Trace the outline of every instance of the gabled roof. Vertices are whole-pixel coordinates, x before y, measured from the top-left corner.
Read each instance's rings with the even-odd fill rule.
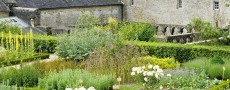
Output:
[[[117,0],[14,0],[16,1],[16,5],[20,7],[36,8],[43,9],[50,9],[61,8],[78,7],[95,6],[111,5],[115,5],[122,4]]]
[[[5,5],[2,1],[3,0],[0,0],[0,13],[2,11],[6,12],[10,11],[8,6]]]

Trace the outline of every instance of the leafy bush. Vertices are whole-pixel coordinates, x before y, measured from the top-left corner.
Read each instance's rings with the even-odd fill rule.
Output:
[[[225,63],[223,59],[219,56],[215,55],[217,56],[215,56],[211,59],[211,63],[214,64],[224,64]]]
[[[0,62],[5,60],[6,58],[6,50],[2,47],[0,47]]]
[[[209,88],[209,90],[226,90],[230,89],[230,81],[229,80],[227,81],[221,82],[220,84],[216,85],[212,86],[214,87]]]
[[[67,59],[71,59],[76,61],[80,59],[82,59],[88,56],[90,52],[91,51],[96,48],[98,48],[111,44],[115,42],[113,35],[109,32],[104,31],[100,30],[78,30],[80,31],[72,32],[70,35],[66,36],[63,37],[59,39],[59,44],[57,48],[57,54],[61,57]]]
[[[221,37],[221,32],[216,28],[211,26],[210,22],[203,21],[202,19],[198,18],[194,18],[191,23],[191,28],[193,28],[200,33],[200,34],[203,40],[204,39],[205,40],[214,38],[218,39],[217,38]]]
[[[200,58],[192,60],[189,62],[188,62],[181,64],[185,67],[197,68],[204,67],[204,68],[206,72],[209,76],[209,77],[213,79],[213,78],[222,79],[223,75],[223,67],[227,67],[226,68],[224,75],[224,79],[229,79],[230,77],[230,64],[227,62],[229,62],[228,60],[225,64],[221,65],[223,64],[218,64],[212,63],[211,59],[207,58]]]
[[[33,39],[35,50],[36,52],[45,53],[54,53],[55,51],[55,49],[58,45],[58,39],[56,37],[41,35],[35,35]]]
[[[107,90],[111,89],[112,85],[113,85],[114,81],[113,77],[110,75],[99,75],[93,74],[83,70],[79,70],[77,69],[75,70],[67,69],[60,72],[59,73],[51,72],[46,76],[44,78],[39,80],[39,87],[41,88],[45,88],[47,90],[52,90],[54,89],[59,90],[63,90],[68,87],[75,88],[79,87],[80,86],[85,86],[87,88],[91,86],[95,87],[98,90]],[[82,83],[80,82],[81,80],[83,81]]]
[[[121,77],[122,79],[121,83],[133,82],[133,79],[130,74],[131,70],[130,68],[134,67],[136,64],[137,63],[132,63],[132,59],[136,60],[138,58],[146,55],[145,51],[140,48],[134,46],[130,44],[131,45],[123,46],[115,46],[113,45],[101,48],[98,48],[94,50],[93,51],[86,60],[82,62],[82,67],[87,70],[97,73],[106,74],[108,74],[108,72],[117,76],[115,77]]]
[[[180,65],[177,61],[176,62],[174,58],[158,58],[154,56],[150,57],[152,56],[148,56],[144,57],[143,58],[141,57],[136,60],[133,60],[135,64],[136,63],[139,65],[147,65],[145,64],[159,65],[161,68],[166,69],[174,69],[175,67]]]
[[[26,87],[33,87],[37,85],[39,76],[40,76],[40,71],[37,69],[33,67],[29,66],[24,66],[26,67],[23,67],[19,69],[12,68],[5,70],[2,71],[0,75],[2,80],[7,81],[7,80],[9,81],[9,85],[14,85]]]
[[[149,53],[149,55],[154,55],[154,56],[162,58],[173,57],[180,62],[185,62],[189,60],[194,59],[196,57],[214,57],[212,56],[217,55],[223,57],[229,57],[230,55],[230,51],[229,47],[223,46],[216,47],[214,46],[209,46],[197,45],[179,44],[168,43],[150,42],[145,42],[136,41],[132,42],[129,42],[135,45],[140,47],[144,47]]]
[[[153,40],[154,36],[156,32],[156,30],[155,26],[152,25],[147,23],[139,23],[127,22],[123,22],[125,23],[121,23],[120,26],[120,32],[119,32],[122,38],[124,38],[126,40],[135,40],[146,41]]]
[[[91,29],[95,27],[93,26],[99,25],[101,23],[99,19],[95,16],[92,14],[82,14],[79,18],[78,16],[77,25],[74,27],[78,30],[79,29]]]
[[[160,85],[163,85],[161,86],[166,87],[170,89],[180,89],[191,88],[192,90],[195,89],[206,89],[215,84],[221,81],[215,80],[214,81],[208,80],[207,75],[203,69],[201,68],[202,69],[197,69],[197,71],[193,69],[193,70],[184,69],[170,70],[165,70],[166,73],[170,73],[172,75],[166,75],[169,77],[165,77],[160,80]]]

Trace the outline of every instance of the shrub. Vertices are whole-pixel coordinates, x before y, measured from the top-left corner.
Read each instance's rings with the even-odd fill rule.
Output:
[[[230,81],[229,80],[227,81],[222,82],[218,85],[214,85],[213,87],[209,88],[209,90],[226,90],[230,88]]]
[[[145,57],[141,58],[143,57],[141,57],[136,60],[133,60],[133,62],[138,64],[139,66],[142,65],[150,64],[155,65],[159,65],[161,68],[166,69],[174,69],[175,67],[180,65],[177,61],[176,62],[174,58],[158,58],[154,56],[150,57],[152,56],[147,56]]]
[[[45,53],[54,53],[55,51],[55,49],[58,45],[58,39],[56,37],[41,35],[35,35],[33,40],[35,49],[36,52]]]
[[[65,59],[71,59],[76,61],[84,58],[88,56],[90,52],[91,51],[96,48],[98,48],[111,44],[115,42],[113,35],[109,32],[104,31],[100,30],[78,30],[80,31],[72,32],[70,35],[66,36],[63,37],[59,39],[59,44],[57,48],[57,54],[61,57]]]
[[[109,72],[116,75],[116,77],[121,77],[122,79],[121,83],[133,82],[133,79],[130,74],[131,70],[130,68],[131,68],[137,64],[132,63],[132,59],[136,60],[138,58],[146,55],[145,51],[140,48],[134,46],[130,44],[131,45],[123,46],[115,46],[113,45],[101,48],[98,48],[94,50],[93,51],[86,60],[82,62],[82,67],[87,70],[97,73],[106,74]]]
[[[223,67],[227,67],[226,68],[224,75],[224,79],[229,79],[230,77],[230,72],[229,74],[230,70],[230,65],[227,61],[226,63],[222,65],[223,64],[219,64],[211,63],[211,59],[207,58],[197,58],[199,59],[192,60],[189,62],[188,62],[181,64],[185,67],[198,68],[203,67],[208,75],[209,75],[209,77],[213,79],[214,78],[222,79],[223,73]]]
[[[199,32],[203,40],[204,39],[205,40],[214,38],[218,39],[217,38],[221,37],[221,33],[217,28],[213,27],[212,27],[210,23],[202,20],[203,19],[198,18],[194,18],[191,23],[191,28],[193,28]]]
[[[209,46],[197,45],[179,44],[168,43],[150,42],[145,42],[135,41],[133,42],[129,42],[139,47],[142,47],[146,49],[149,53],[149,55],[154,55],[154,56],[162,58],[173,57],[180,62],[185,62],[189,60],[194,59],[196,57],[214,57],[212,56],[217,55],[223,57],[229,57],[230,55],[230,51],[229,47],[223,46],[216,47],[214,46]]]
[[[225,63],[223,59],[219,56],[215,56],[211,59],[211,63],[214,64],[224,64]]]
[[[165,72],[170,74],[172,75],[166,75],[169,77],[163,77],[160,81],[159,83],[164,87],[166,87],[170,89],[180,89],[191,88],[191,90],[196,89],[194,90],[201,89],[206,89],[215,84],[219,82],[219,80],[213,80],[215,81],[208,80],[207,75],[203,69],[201,67],[200,69],[194,70],[195,69],[191,70],[185,69],[169,70],[165,70]]]
[[[0,48],[0,62],[4,61],[6,58],[6,52],[5,48],[1,47]]]
[[[13,21],[0,21],[0,28],[1,32],[8,33],[9,31],[14,34],[20,34],[20,30],[19,26],[15,25],[11,25],[13,24],[11,22]]]
[[[107,90],[111,89],[112,86],[114,82],[113,77],[110,75],[99,75],[93,74],[83,70],[79,70],[77,69],[75,70],[67,69],[58,73],[52,72],[51,72],[46,76],[42,79],[39,80],[39,86],[40,88],[44,88],[48,90],[52,90],[54,89],[59,90],[63,90],[68,87],[75,88],[79,87],[80,86],[85,86],[87,88],[91,86],[95,87],[98,90]],[[82,79],[83,83],[79,82],[80,79],[80,82]]]
[[[7,81],[9,81],[9,85],[14,85],[26,87],[33,87],[37,85],[39,76],[40,76],[40,71],[37,69],[33,67],[29,66],[24,66],[26,67],[23,67],[19,69],[11,68],[7,70],[3,70],[1,73],[1,79],[5,81],[9,80]]]
[[[153,40],[154,36],[156,32],[156,30],[155,26],[152,25],[148,23],[141,23],[127,22],[123,22],[125,23],[121,23],[120,25],[121,29],[120,27],[120,32],[119,32],[122,38],[124,38],[126,40],[135,40],[146,41]]]

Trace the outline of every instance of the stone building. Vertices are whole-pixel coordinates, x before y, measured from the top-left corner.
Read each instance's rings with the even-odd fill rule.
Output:
[[[108,17],[113,17],[120,21],[121,21],[123,17],[122,13],[123,13],[122,9],[123,5],[119,2],[116,0],[15,0],[16,4],[15,6],[18,6],[13,8],[13,13],[16,17],[17,16],[27,22],[30,22],[31,17],[33,20],[34,18],[35,26],[45,26],[54,27],[58,28],[63,27],[75,26],[78,18],[82,13],[91,14],[89,13],[94,14],[94,15],[102,20],[102,22],[106,22]]]
[[[8,7],[9,6],[6,6],[5,2],[4,4],[2,0],[0,0],[0,18],[4,17],[8,17],[9,15],[9,11],[10,11]]]
[[[221,28],[223,28],[229,25],[230,17],[230,8],[229,6],[230,0],[121,0],[124,4],[124,19],[130,21],[139,21],[150,22],[158,24],[162,24],[181,25],[186,25],[190,23],[193,18],[198,17],[204,20],[211,22],[212,25]]]

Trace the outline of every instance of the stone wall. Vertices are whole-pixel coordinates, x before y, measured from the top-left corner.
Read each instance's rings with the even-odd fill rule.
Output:
[[[116,6],[104,6],[86,7],[71,8],[61,9],[56,9],[44,10],[40,10],[40,25],[43,26],[57,27],[68,26],[75,26],[78,18],[83,12],[87,14],[93,13],[91,14],[93,14],[97,17],[101,19],[103,23],[106,23],[108,18],[109,17],[113,17],[120,21],[122,20],[122,6],[120,5]]]
[[[4,17],[8,17],[9,16],[9,12],[0,12],[0,18]]]
[[[218,26],[223,28],[224,27],[228,25],[230,20],[230,7],[226,7],[226,5],[224,5],[230,1],[228,0],[182,0],[182,8],[178,8],[178,0],[133,0],[135,4],[131,5],[131,0],[122,0],[125,5],[124,10],[125,19],[129,21],[138,21],[155,23],[160,24],[170,24],[181,25],[185,25],[189,24],[194,17],[198,17],[203,19],[212,23],[215,27],[218,21]],[[214,10],[214,1],[219,1],[220,6],[220,10]]]

